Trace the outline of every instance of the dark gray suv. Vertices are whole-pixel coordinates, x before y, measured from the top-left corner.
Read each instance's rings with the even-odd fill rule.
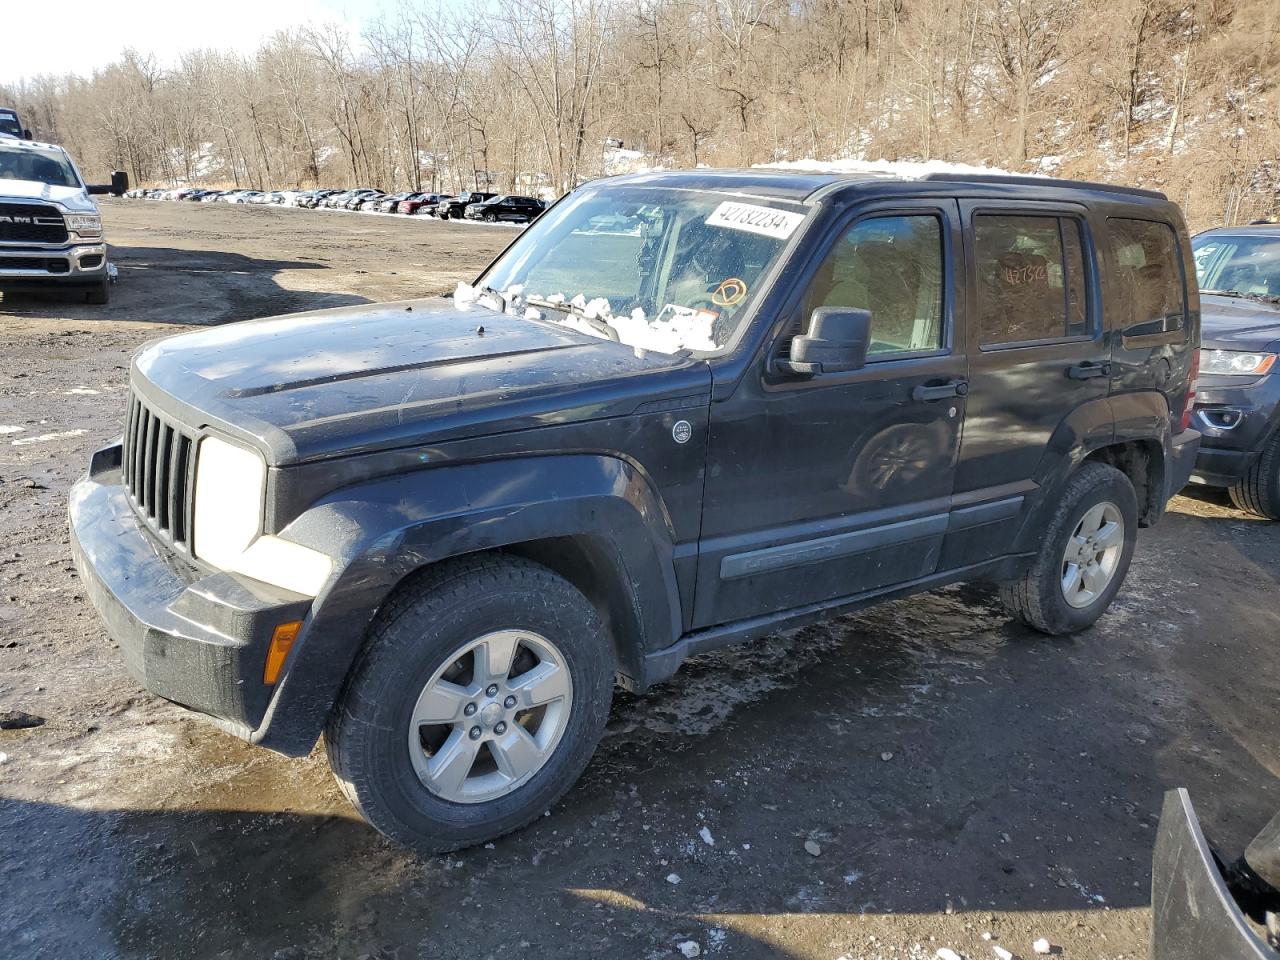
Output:
[[[1194,423],[1204,437],[1192,480],[1226,489],[1236,507],[1269,519],[1280,520],[1280,370],[1276,369],[1280,347],[1280,225],[1269,224],[1209,230],[1191,240],[1202,300],[1203,347]]]
[[[1121,589],[1140,528],[1156,521],[1190,472],[1199,436],[1188,424],[1200,316],[1180,210],[1159,193],[1034,178],[873,176],[708,170],[617,178],[584,185],[542,215],[474,281],[447,298],[347,308],[243,323],[160,340],[134,357],[122,440],[98,452],[71,496],[72,548],[86,588],[133,672],[152,692],[212,717],[233,734],[293,756],[307,755],[322,732],[335,775],[362,815],[390,837],[435,852],[485,841],[526,824],[556,803],[587,765],[605,724],[615,683],[638,692],[671,676],[687,657],[877,602],[972,579],[996,583],[1012,616],[1050,635],[1089,628]]]

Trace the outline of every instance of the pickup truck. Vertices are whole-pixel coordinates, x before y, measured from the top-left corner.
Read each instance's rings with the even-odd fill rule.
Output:
[[[0,135],[20,139],[31,140],[32,136],[30,131],[23,126],[16,111],[11,108],[0,107]]]
[[[1120,591],[1142,527],[1156,522],[1191,471],[1200,435],[1190,427],[1200,312],[1186,229],[1178,207],[1160,193],[1039,178],[845,176],[827,173],[694,171],[596,180],[560,200],[454,296],[329,310],[186,333],[147,346],[133,359],[122,439],[97,452],[70,497],[72,551],[86,589],[135,676],[154,693],[213,718],[232,734],[292,756],[308,755],[321,733],[337,780],[360,812],[384,834],[428,852],[478,844],[532,822],[564,795],[587,764],[603,731],[616,683],[637,693],[670,677],[689,656],[956,581],[993,581],[1011,617],[1044,634],[1066,634],[1092,626]],[[1109,268],[1117,261],[1143,265],[1131,278]]]
[[[66,290],[81,294],[88,303],[107,304],[110,292],[110,270],[100,214],[91,194],[122,195],[128,188],[127,174],[117,170],[108,185],[87,185],[70,156],[62,147],[45,143],[0,137],[0,291],[23,290]]]

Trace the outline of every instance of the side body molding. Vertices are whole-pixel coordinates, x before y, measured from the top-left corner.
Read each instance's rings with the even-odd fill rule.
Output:
[[[253,741],[290,755],[306,754],[313,746],[360,647],[371,618],[399,582],[421,567],[465,554],[548,539],[572,537],[591,541],[591,557],[615,568],[601,573],[626,588],[624,597],[610,596],[609,617],[622,671],[639,679],[644,653],[673,644],[681,634],[681,607],[672,559],[675,546],[673,526],[650,482],[636,466],[615,456],[555,455],[504,459],[426,469],[343,488],[318,502],[285,528],[284,537],[334,556],[336,573],[315,601],[311,618],[295,646],[282,679]]]

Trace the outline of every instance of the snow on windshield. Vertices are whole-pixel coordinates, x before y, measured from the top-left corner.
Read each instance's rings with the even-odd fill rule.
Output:
[[[488,309],[533,320],[543,320],[593,336],[611,339],[640,350],[672,354],[685,350],[714,351],[721,347],[713,338],[713,325],[717,316],[714,312],[668,303],[656,317],[649,318],[644,310],[637,308],[628,313],[615,315],[607,298],[599,297],[588,300],[580,293],[568,298],[562,291],[545,294],[526,293],[522,284],[516,284],[502,291],[482,289],[459,281],[454,293],[454,302],[464,310],[475,303]]]

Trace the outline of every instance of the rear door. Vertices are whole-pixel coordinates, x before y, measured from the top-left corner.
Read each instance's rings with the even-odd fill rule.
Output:
[[[1006,554],[1018,529],[1024,502],[1037,488],[1037,474],[1045,458],[1056,455],[1049,441],[1072,410],[1109,394],[1110,357],[1102,324],[1094,239],[1084,209],[1074,204],[1018,203],[966,200],[960,203],[964,223],[972,322],[969,331],[970,381],[967,415],[956,474],[952,521],[942,561],[943,568],[961,567]],[[1088,428],[1111,436],[1112,423],[1106,416]]]

